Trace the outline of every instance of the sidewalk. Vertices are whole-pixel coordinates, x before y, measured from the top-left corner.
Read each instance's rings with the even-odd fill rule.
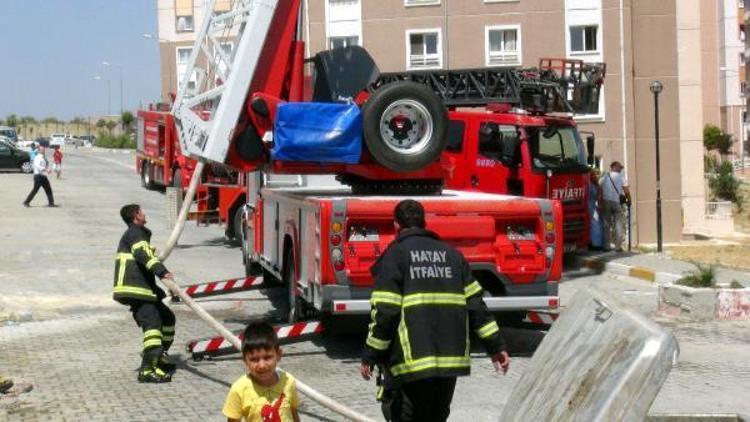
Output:
[[[653,253],[649,254],[606,252],[580,252],[575,255],[566,257],[566,266],[582,266],[602,272],[606,272],[633,277],[655,283],[662,284],[676,281],[685,274],[697,269],[696,265],[691,263],[674,259],[662,254]],[[716,283],[729,283],[737,281],[746,287],[750,287],[750,273],[721,267],[716,267]]]

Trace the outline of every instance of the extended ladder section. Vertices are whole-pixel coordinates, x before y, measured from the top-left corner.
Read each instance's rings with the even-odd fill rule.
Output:
[[[541,59],[539,68],[492,68],[453,70],[414,71],[399,73],[383,73],[375,83],[369,87],[371,92],[385,84],[397,81],[407,80],[427,85],[441,98],[446,106],[453,107],[485,106],[489,104],[509,104],[536,113],[558,112],[580,114],[597,113],[601,88],[607,67],[602,63],[586,63],[580,60],[558,59]]]
[[[279,0],[232,0],[232,10],[224,13],[213,13],[215,0],[207,0],[204,12],[205,19],[198,33],[172,109],[182,150],[191,156],[224,163],[232,136],[241,114],[251,81],[257,67],[262,48],[272,22]],[[227,48],[228,44],[232,46],[230,52]]]

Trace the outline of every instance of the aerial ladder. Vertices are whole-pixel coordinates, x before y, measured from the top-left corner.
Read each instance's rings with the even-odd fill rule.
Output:
[[[542,59],[537,69],[496,68],[457,70],[437,70],[381,74],[366,50],[356,46],[320,52],[310,59],[305,58],[305,45],[302,39],[303,12],[300,0],[234,0],[231,11],[207,15],[200,29],[172,110],[183,150],[194,158],[227,164],[239,170],[299,174],[336,174],[349,183],[376,184],[386,190],[399,193],[440,191],[446,173],[440,162],[448,131],[447,108],[504,104],[533,113],[584,113],[596,109],[605,71],[603,64],[563,59]],[[310,102],[353,102],[361,107],[363,119],[363,153],[359,163],[314,162],[275,161],[269,152],[274,140],[274,122],[278,105],[288,102]],[[310,62],[314,70],[313,98],[304,98],[305,67]],[[219,46],[230,38],[234,40],[231,55]]]

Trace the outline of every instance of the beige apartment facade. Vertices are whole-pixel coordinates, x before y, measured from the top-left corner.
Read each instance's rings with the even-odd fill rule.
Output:
[[[632,224],[633,244],[656,242],[654,98],[648,87],[651,81],[658,80],[664,84],[664,92],[659,96],[660,116],[661,187],[664,242],[677,242],[684,233],[711,232],[715,223],[706,217],[706,195],[703,171],[702,129],[706,122],[724,122],[721,105],[720,61],[720,17],[726,15],[713,0],[306,0],[304,33],[309,56],[327,48],[353,44],[362,45],[369,51],[382,71],[472,68],[491,66],[535,66],[541,57],[565,57],[607,62],[607,74],[602,103],[597,114],[577,117],[581,128],[596,133],[596,148],[604,167],[616,159],[625,164],[634,199]],[[191,44],[190,32],[177,32],[179,18],[175,8],[181,0],[158,0],[163,96],[174,91],[180,78],[180,56]],[[199,25],[204,0],[190,1],[195,25]],[[737,0],[718,0],[725,3],[733,1],[737,11]],[[182,2],[182,11],[189,6]]]

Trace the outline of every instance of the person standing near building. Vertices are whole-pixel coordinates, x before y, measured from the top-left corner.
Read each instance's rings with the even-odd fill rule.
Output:
[[[589,249],[591,250],[598,251],[603,249],[602,232],[602,225],[601,216],[598,210],[598,202],[600,198],[599,173],[599,169],[592,169],[590,172],[588,195],[588,206],[590,222],[590,236]]]
[[[143,332],[143,348],[142,361],[137,378],[139,382],[160,383],[172,381],[170,373],[174,371],[175,365],[170,362],[166,353],[174,340],[175,330],[175,315],[162,301],[166,296],[163,290],[156,285],[155,276],[173,280],[173,276],[155,255],[154,250],[150,244],[151,232],[145,225],[147,221],[145,213],[138,204],[129,204],[122,207],[120,211],[121,217],[128,227],[120,239],[116,255],[113,300],[129,307],[134,319]]]
[[[599,181],[600,189],[599,205],[601,213],[603,225],[603,246],[605,250],[609,249],[614,242],[614,247],[617,252],[621,252],[624,239],[625,229],[625,207],[630,205],[631,197],[627,178],[624,172],[624,167],[618,160],[611,163],[609,171],[605,173]]]
[[[53,170],[56,174],[56,179],[60,179],[62,167],[62,164],[63,154],[60,147],[58,147],[54,149],[53,158]]]
[[[385,418],[392,421],[444,421],[448,418],[457,376],[468,375],[470,371],[469,340],[469,328],[483,341],[497,371],[506,372],[511,362],[498,326],[482,299],[482,287],[473,277],[468,263],[460,252],[439,239],[437,235],[425,229],[425,213],[421,204],[413,200],[403,200],[395,207],[395,223],[398,235],[371,269],[376,284],[371,299],[372,319],[362,358],[360,374],[366,381],[371,378],[374,365],[378,364],[385,372],[384,390],[379,393]]]
[[[56,207],[54,200],[52,189],[47,176],[50,172],[45,155],[46,147],[42,145],[40,145],[32,163],[34,184],[32,189],[23,204],[26,208],[30,207],[31,202],[37,193],[40,187],[44,189],[46,195],[48,200],[48,207]]]

